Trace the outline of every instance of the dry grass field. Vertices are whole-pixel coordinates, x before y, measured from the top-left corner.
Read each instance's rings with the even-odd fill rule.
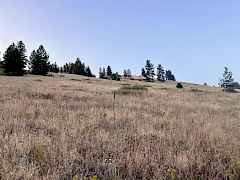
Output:
[[[240,96],[237,92],[232,94],[223,92],[218,88],[185,84],[183,89],[176,89],[176,83],[149,83],[129,81],[113,81],[93,79],[71,75],[55,75],[51,77],[34,76],[16,77],[0,76],[0,179],[15,179],[74,180],[88,178],[95,176],[99,179],[125,179],[129,180],[138,179],[227,179],[240,179]]]

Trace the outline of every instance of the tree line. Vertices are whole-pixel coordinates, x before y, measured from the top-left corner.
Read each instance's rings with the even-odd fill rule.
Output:
[[[104,79],[115,80],[120,81],[121,77],[118,72],[113,73],[112,70],[111,66],[108,65],[107,68],[103,67],[100,67],[99,70],[99,78]]]
[[[176,81],[176,79],[174,75],[171,70],[164,70],[163,66],[160,63],[159,65],[158,63],[156,75],[154,66],[149,59],[147,61],[146,59],[146,64],[144,68],[142,68],[142,70],[141,74],[145,81],[153,82],[156,78],[159,81],[164,82],[167,80]],[[103,67],[100,67],[99,72],[99,78],[103,79],[120,80],[120,78],[131,79],[135,79],[133,78],[132,78],[132,74],[130,69],[125,69],[123,70],[123,74],[121,77],[118,72],[113,73],[112,70],[111,66],[108,65],[107,68]]]
[[[156,74],[155,74],[155,70],[154,66],[148,58],[146,61],[146,64],[144,68],[142,68],[142,76],[145,77],[146,81],[152,82],[153,80],[154,82],[155,76],[155,75],[157,76],[157,80],[161,82],[165,82],[167,80],[176,81],[176,79],[174,75],[171,70],[164,70],[164,67],[160,64],[157,65],[157,70]]]
[[[80,60],[80,58],[77,58],[75,62],[73,63],[67,63],[62,67],[60,68],[60,72],[63,73],[74,74],[86,76],[91,77],[95,77],[92,73],[92,72],[89,66],[86,66],[85,63]]]
[[[25,44],[21,41],[20,41],[15,44],[16,43],[13,43],[8,47],[3,55],[3,58],[1,62],[1,66],[4,70],[4,73],[7,75],[21,76],[25,74],[29,70],[30,70],[32,74],[41,75],[46,75],[49,71],[50,67],[49,56],[45,49],[43,45],[40,45],[38,49],[37,50],[33,50],[28,60],[27,56]]]
[[[58,72],[88,76],[92,77],[93,75],[89,66],[86,66],[83,62],[82,63],[78,57],[75,63],[66,63],[63,67],[59,67],[56,62],[51,64],[49,59],[49,55],[43,45],[40,45],[38,49],[32,51],[31,56],[30,54],[29,60],[27,57],[25,44],[22,42],[24,41],[20,41],[15,44],[16,43],[12,43],[6,50],[3,55],[3,59],[1,60],[0,64],[3,69],[5,74],[8,75],[21,76],[29,72],[30,73],[36,75],[47,75],[49,71],[50,72],[53,72],[58,73]]]
[[[7,75],[21,76],[27,73],[38,75],[47,75],[48,72],[75,74],[80,75],[91,77],[95,77],[92,72],[89,66],[88,66],[78,58],[76,59],[74,63],[67,63],[61,67],[58,66],[56,62],[50,63],[49,59],[49,55],[43,45],[40,45],[38,49],[32,51],[30,56],[31,57],[27,58],[25,45],[22,40],[15,43],[10,44],[4,53],[2,60],[0,57],[0,68],[4,69],[4,73]],[[175,75],[173,74],[171,70],[165,70],[161,64],[158,64],[156,68],[156,74],[155,71],[155,67],[148,58],[147,58],[145,67],[143,68],[141,74],[145,79],[146,81],[153,82],[155,79],[161,82],[163,82],[167,80],[176,81]],[[225,66],[223,76],[220,80],[219,85],[222,88],[227,91],[231,91],[235,89],[240,89],[239,83],[234,81],[232,72]],[[108,65],[107,68],[103,67],[99,68],[99,78],[106,79],[117,80],[122,79],[118,72],[113,72],[111,66]],[[130,69],[124,69],[122,78],[131,78],[132,74]]]
[[[49,55],[43,45],[40,45],[38,49],[32,51],[30,56],[31,57],[27,58],[25,45],[22,40],[16,43],[13,43],[8,47],[3,55],[3,59],[1,62],[1,66],[4,70],[4,74],[10,75],[21,76],[28,72],[32,74],[39,75],[47,75],[48,72],[75,74],[80,75],[91,77],[94,77],[91,70],[89,66],[85,65],[86,64],[79,59],[81,58],[77,58],[74,63],[71,62],[67,63],[61,67],[58,66],[56,62],[50,64]],[[120,80],[121,77],[118,72],[113,72],[111,67],[108,64],[107,68],[103,67],[99,69],[99,78],[105,79]],[[166,80],[171,80],[176,81],[175,77],[170,70],[164,70],[163,66],[160,63],[157,67],[157,80],[163,82]],[[142,75],[146,81],[153,81],[155,76],[154,65],[148,59],[146,62],[145,68],[142,69]],[[128,78],[132,76],[130,68],[123,71],[123,77]]]
[[[89,66],[85,65],[86,64],[79,59],[81,58],[77,58],[74,63],[70,62],[65,64],[61,67],[58,66],[56,62],[50,63],[49,59],[49,55],[43,45],[40,45],[38,49],[33,50],[29,58],[27,58],[25,45],[22,40],[16,43],[13,43],[8,47],[3,55],[3,59],[0,63],[1,67],[3,68],[6,75],[10,75],[21,76],[28,72],[35,75],[46,75],[50,72],[59,73],[64,73],[81,75],[91,77],[95,77],[92,72]],[[112,72],[112,68],[108,64],[107,68],[101,67],[99,71],[99,78],[106,79],[117,80],[122,79],[118,72]],[[175,77],[170,70],[164,70],[162,65],[159,64],[157,67],[157,80],[163,82],[166,80],[171,80],[176,81]],[[146,62],[145,68],[142,69],[142,75],[146,81],[153,81],[155,74],[154,69],[154,65],[148,59]],[[130,68],[123,71],[123,77],[128,78],[132,76]]]
[[[22,40],[18,42],[10,44],[6,50],[3,55],[3,58],[0,62],[1,68],[3,68],[6,75],[22,76],[23,74],[30,73],[36,75],[46,75],[50,72],[59,73],[64,73],[81,75],[91,77],[95,77],[91,70],[89,66],[88,66],[78,58],[73,63],[71,62],[65,64],[61,67],[58,66],[56,62],[50,64],[49,55],[43,45],[40,45],[38,49],[32,51],[30,56],[31,57],[27,58],[25,45]],[[146,62],[145,68],[142,68],[142,75],[146,81],[153,81],[156,75],[158,81],[164,82],[166,80],[171,80],[175,81],[176,80],[171,70],[164,70],[163,66],[160,63],[157,67],[157,72],[155,75],[154,66],[148,59]],[[100,67],[99,72],[99,78],[106,79],[117,80],[122,79],[118,72],[113,72],[111,66],[108,65],[107,68],[103,67]],[[122,78],[131,78],[132,74],[130,69],[124,69]]]

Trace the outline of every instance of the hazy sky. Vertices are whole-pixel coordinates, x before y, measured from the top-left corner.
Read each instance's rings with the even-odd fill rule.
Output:
[[[4,51],[11,42],[21,40],[25,42],[29,53],[41,44],[45,46],[49,53],[52,61],[62,64],[68,61],[74,61],[77,56],[81,58],[97,73],[100,66],[105,65],[111,65],[114,71],[122,72],[123,68],[129,68],[135,73],[140,73],[146,59],[150,58],[155,65],[160,63],[174,72],[178,80],[188,81],[201,83],[206,82],[211,83],[217,83],[224,66],[227,65],[232,70],[236,80],[240,80],[240,4],[239,0],[139,0],[28,0],[2,0],[0,4],[0,51]]]

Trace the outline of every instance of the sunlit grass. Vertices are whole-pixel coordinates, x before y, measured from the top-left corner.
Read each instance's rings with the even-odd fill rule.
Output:
[[[240,127],[239,114],[240,98],[238,94],[222,93],[221,89],[202,86],[184,84],[184,89],[180,91],[176,89],[176,83],[171,82],[161,83],[150,83],[126,81],[122,82],[84,78],[80,76],[68,75],[61,76],[57,75],[51,77],[32,76],[28,75],[23,78],[0,76],[0,138],[1,142],[0,151],[0,178],[5,179],[73,179],[97,176],[98,179],[226,179],[239,179],[240,172],[239,167],[240,155],[239,151]],[[113,92],[117,92],[114,99]]]

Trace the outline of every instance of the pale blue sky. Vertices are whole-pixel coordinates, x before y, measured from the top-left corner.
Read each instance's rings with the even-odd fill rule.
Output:
[[[11,42],[21,40],[25,42],[29,53],[41,44],[45,46],[49,53],[52,61],[62,64],[69,60],[73,61],[78,56],[82,58],[93,70],[96,74],[100,66],[107,65],[111,65],[114,71],[120,72],[125,68],[130,68],[135,74],[140,73],[146,59],[150,58],[155,65],[160,63],[172,70],[175,74],[178,80],[194,82],[200,83],[207,82],[211,84],[217,83],[224,66],[227,65],[232,70],[236,80],[240,80],[240,73],[239,69],[240,63],[240,1],[234,0],[203,0],[199,1],[187,0],[40,0],[10,0],[6,1],[2,1],[0,7],[0,51],[4,51]]]

